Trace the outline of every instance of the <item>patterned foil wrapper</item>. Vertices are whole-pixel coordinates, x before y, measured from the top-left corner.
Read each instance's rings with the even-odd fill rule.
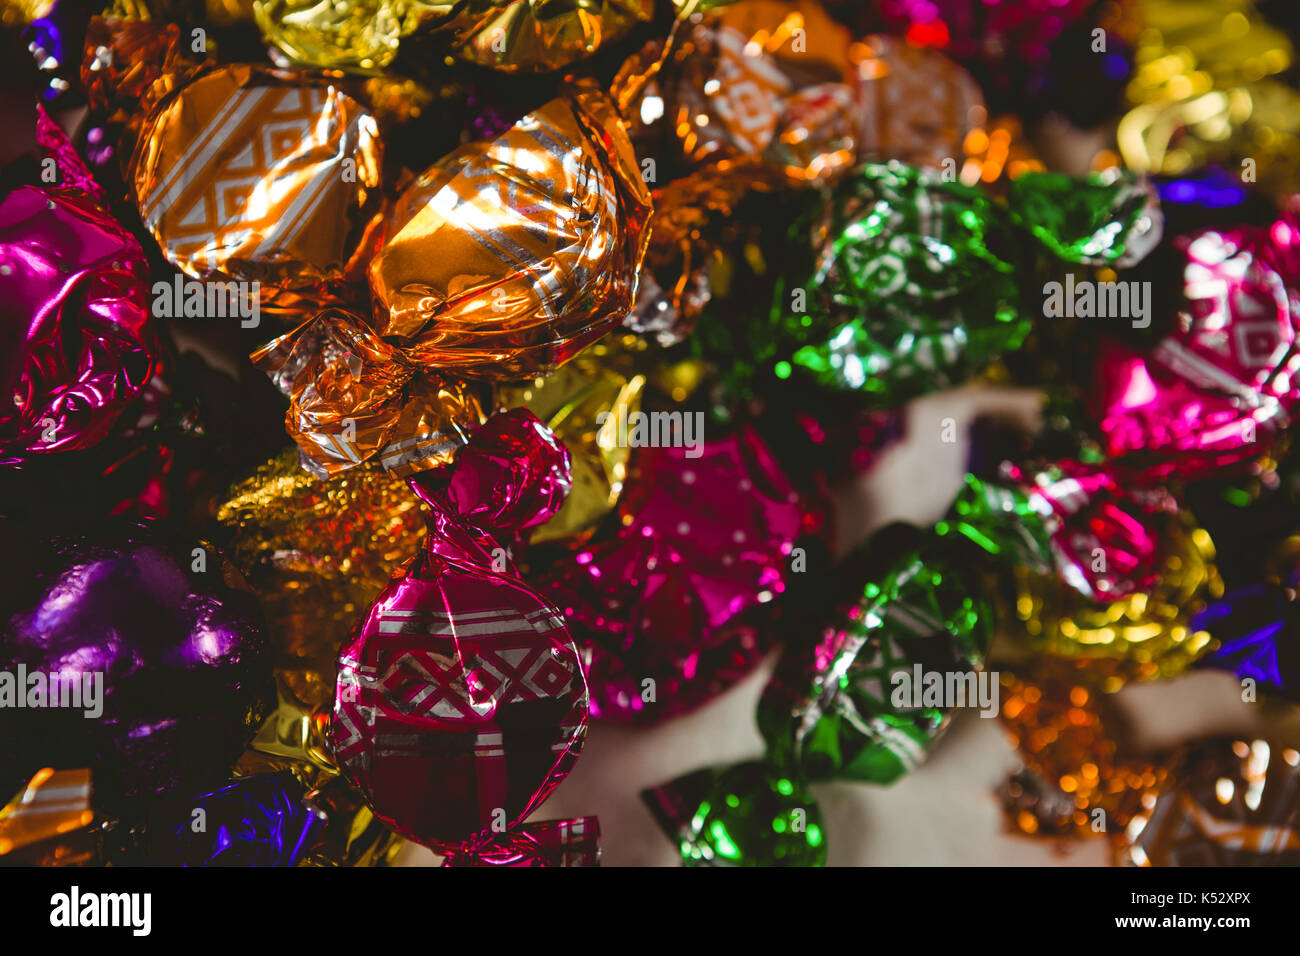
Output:
[[[817,182],[845,172],[856,160],[856,92],[848,55],[851,35],[828,17],[816,0],[787,3],[774,0],[748,0],[720,9],[683,31],[663,63],[665,41],[653,41],[623,65],[612,91],[630,125],[639,154],[665,166],[679,165],[681,174],[709,164],[724,174],[749,166],[771,185]]]
[[[793,547],[800,534],[803,513],[799,497],[757,433],[747,425],[724,439],[706,441],[681,418],[683,439],[674,446],[639,447],[619,508],[622,520],[616,532],[552,563],[538,574],[538,588],[562,609],[589,658],[588,671],[593,717],[624,722],[656,722],[678,715],[710,700],[754,668],[770,645],[769,631],[753,615],[785,590]],[[609,436],[626,446],[632,433]],[[630,423],[615,422],[614,429],[626,429]]]
[[[1102,603],[1089,600],[1058,574],[1042,574],[1026,568],[1016,568],[1015,609],[1002,617],[1009,633],[1017,629],[1038,652],[1064,657],[1104,661],[1116,678],[1143,680],[1179,674],[1211,647],[1210,635],[1191,626],[1192,620],[1207,602],[1223,595],[1223,583],[1213,563],[1214,549],[1207,532],[1194,526],[1187,514],[1166,515],[1152,529],[1159,546],[1155,561],[1157,581],[1147,590]]]
[[[1041,515],[1052,538],[1052,553],[1060,580],[1091,602],[1107,602],[1147,591],[1159,578],[1159,533],[1166,515],[1177,513],[1177,503],[1164,488],[1128,487],[1105,466],[1064,461],[1031,473],[1009,463],[1003,464],[1003,475],[1023,488],[1036,512]]]
[[[1118,742],[1123,723],[1107,691],[1119,685],[1093,662],[1042,658],[1013,664],[1014,673],[998,662],[1002,682],[1000,719],[1024,765],[1008,779],[1001,795],[1010,828],[1026,835],[1048,837],[1085,837],[1104,833],[1116,835],[1153,799],[1152,792],[1165,778],[1161,765],[1126,751]]]
[[[366,465],[324,481],[300,469],[296,450],[290,449],[259,467],[252,475],[233,486],[215,509],[217,521],[232,533],[225,550],[263,602],[277,671],[289,682],[294,696],[311,710],[332,698],[338,650],[353,625],[398,568],[418,551],[426,523],[418,500],[402,480],[387,475],[375,465]]]
[[[379,596],[342,649],[331,731],[335,754],[344,776],[363,792],[376,817],[400,834],[444,854],[483,851],[505,833],[519,833],[522,822],[568,773],[587,733],[588,696],[578,652],[558,610],[520,579],[506,550],[489,532],[504,534],[545,520],[558,508],[569,482],[568,453],[530,412],[519,408],[496,416],[478,430],[450,476],[429,474],[411,484],[431,508],[430,526],[422,550]]]
[[[988,115],[980,87],[967,72],[939,52],[886,35],[870,35],[851,46],[849,53],[857,72],[858,98],[859,156],[865,160],[897,160],[914,166],[943,167],[946,160],[958,164],[968,145],[975,145],[984,131]]]
[[[6,412],[0,413],[0,463],[15,464],[30,456],[84,449],[99,442],[152,376],[158,347],[146,300],[147,264],[139,243],[108,212],[103,194],[64,136],[43,112],[38,112],[37,138],[44,160],[53,160],[56,180],[52,185],[21,185],[0,199],[0,335]]]
[[[789,360],[823,385],[841,390],[864,391],[890,402],[962,380],[1023,339],[1031,324],[1022,306],[1016,267],[1004,258],[1016,236],[1005,210],[980,190],[944,179],[939,173],[894,164],[867,164],[844,181],[811,221],[800,222],[791,229],[793,248],[813,248],[813,262],[786,270],[787,281],[779,285],[772,312],[779,338],[795,347]]]
[[[254,0],[252,7],[256,22],[266,40],[291,61],[311,67],[374,70],[388,66],[397,54],[401,39],[442,18],[452,7],[453,3],[416,0],[353,0],[347,3],[320,3],[313,0]]]
[[[337,310],[327,310],[292,332],[270,342],[251,356],[254,366],[267,373],[290,401],[285,426],[300,448],[300,463],[315,476],[325,478],[374,460],[395,477],[449,464],[466,441],[467,431],[482,420],[482,409],[475,391],[462,381],[421,372],[369,329],[359,317]]]
[[[1283,30],[1269,23],[1250,0],[1141,0],[1133,6],[1142,29],[1133,31],[1137,42],[1134,73],[1126,91],[1133,108],[1119,121],[1117,140],[1125,165],[1137,171],[1182,175],[1212,164],[1222,165],[1259,183],[1268,191],[1282,196],[1300,189],[1300,93],[1284,78],[1294,63],[1293,41]]]
[[[815,644],[790,641],[759,704],[758,721],[774,765],[810,780],[845,779],[889,784],[918,765],[951,718],[951,700],[961,695],[961,706],[976,708],[996,703],[980,698],[977,687],[991,678],[979,674],[992,639],[994,620],[984,566],[1015,562],[1041,562],[1048,545],[1028,497],[1012,489],[986,484],[971,477],[946,518],[931,533],[899,524],[870,539],[846,565],[866,579],[857,597],[833,611]],[[888,555],[886,568],[880,571],[881,552]]]
[[[351,297],[343,283],[359,280],[373,250],[380,196],[381,147],[374,117],[333,82],[284,75],[249,65],[229,65],[207,72],[161,99],[146,122],[132,160],[129,178],[142,219],[167,258],[187,275],[200,280],[259,282],[264,307],[298,310],[306,304]]]
[[[1183,299],[1174,327],[1146,354],[1113,342],[1102,349],[1097,366],[1091,409],[1105,441],[1105,451],[1150,480],[1172,475],[1194,478],[1259,455],[1286,426],[1300,395],[1300,349],[1297,345],[1296,317],[1300,309],[1300,220],[1290,211],[1270,226],[1207,230],[1175,241],[1183,261]]]
[[[445,867],[488,866],[527,867],[597,867],[600,861],[599,824],[594,816],[569,820],[532,823],[505,834],[485,846],[469,850],[457,848],[448,852],[441,864]]]
[[[596,343],[560,369],[529,384],[502,386],[497,393],[497,402],[504,407],[527,407],[548,426],[567,447],[573,462],[573,487],[559,512],[531,534],[531,544],[562,540],[576,546],[587,540],[618,503],[627,477],[631,449],[619,442],[618,424],[640,414],[647,377],[636,371],[636,339],[626,335]]]
[[[450,32],[455,55],[462,60],[510,73],[535,72],[558,70],[590,55],[603,45],[620,39],[637,25],[651,20],[653,8],[652,0],[585,0],[581,3],[554,3],[549,0],[470,0],[457,4],[442,1],[437,5],[455,9],[450,18],[439,25],[439,29]]]
[[[1142,866],[1300,866],[1300,750],[1279,740],[1220,738],[1188,744],[1170,760],[1167,779],[1156,792],[1154,802],[1128,824],[1114,858],[1117,865]]]
[[[556,368],[617,325],[632,307],[637,275],[647,244],[651,201],[624,128],[609,98],[586,82],[524,117],[499,139],[464,146],[425,171],[397,200],[387,224],[387,241],[369,269],[376,305],[375,331],[416,366],[450,370],[479,378],[519,380]]]

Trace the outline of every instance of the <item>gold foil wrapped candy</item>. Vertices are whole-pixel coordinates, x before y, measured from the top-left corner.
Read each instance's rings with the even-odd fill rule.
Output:
[[[653,0],[482,0],[465,0],[459,4],[443,3],[448,8],[455,6],[455,13],[439,27],[453,33],[455,54],[461,59],[507,72],[534,72],[560,69],[595,52],[602,44],[621,38],[639,22],[649,22],[653,11]]]
[[[265,38],[287,57],[298,63],[321,68],[353,68],[375,70],[387,66],[397,54],[400,40],[444,16],[455,4],[448,2],[423,3],[418,0],[254,0],[253,10],[256,21]]]
[[[685,173],[710,163],[727,174],[735,167],[753,166],[766,172],[774,185],[822,180],[847,170],[856,158],[854,74],[849,61],[850,34],[812,0],[784,3],[773,0],[749,0],[720,10],[690,24],[663,62],[664,41],[653,41],[626,62],[614,82],[614,94],[644,156],[664,166],[683,161]]]
[[[145,124],[132,163],[130,176],[142,219],[169,260],[191,277],[260,281],[262,301],[330,298],[332,285],[359,278],[372,250],[370,238],[378,210],[381,152],[376,123],[369,112],[332,82],[285,75],[238,63],[205,73],[161,100]]]
[[[225,500],[216,504],[216,519],[232,533],[225,551],[258,594],[266,614],[281,682],[279,724],[299,722],[332,699],[337,651],[352,626],[403,561],[416,554],[426,526],[418,501],[402,480],[390,476],[374,465],[360,467],[326,482],[299,468],[297,451],[291,447],[232,488]],[[286,736],[300,737],[296,730]]]
[[[290,401],[285,428],[299,446],[301,464],[319,478],[337,474],[373,459],[395,477],[450,463],[467,439],[468,430],[482,421],[482,410],[476,392],[462,380],[424,373],[370,330],[359,317],[337,310],[327,310],[292,332],[269,343],[250,357],[255,366],[268,374]]]
[[[399,196],[387,224],[387,241],[369,269],[376,305],[373,330],[414,366],[497,380],[523,379],[556,368],[617,325],[632,306],[637,273],[645,253],[651,200],[623,125],[610,100],[593,84],[583,83],[526,116],[497,140],[466,145],[432,166]]]
[[[1089,659],[1100,663],[1117,679],[1150,679],[1178,674],[1208,649],[1212,638],[1204,631],[1193,631],[1188,624],[1206,600],[1222,596],[1223,583],[1213,563],[1214,550],[1208,534],[1202,529],[1188,526],[1182,517],[1170,516],[1160,535],[1159,580],[1149,592],[1141,592],[1107,603],[1093,603],[1053,575],[1040,575],[1023,568],[1016,570],[1016,601],[1014,619],[1035,650],[1060,657]]]

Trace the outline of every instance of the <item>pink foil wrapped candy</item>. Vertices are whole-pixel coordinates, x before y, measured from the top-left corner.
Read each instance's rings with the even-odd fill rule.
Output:
[[[1094,406],[1107,453],[1154,480],[1171,475],[1197,477],[1256,456],[1285,428],[1300,397],[1300,357],[1295,336],[1300,315],[1300,220],[1290,211],[1270,226],[1207,230],[1175,240],[1185,259],[1183,272],[1184,304],[1177,314],[1177,327],[1145,355],[1118,343],[1106,343],[1099,356]]]
[[[1148,589],[1159,578],[1159,534],[1166,515],[1178,512],[1176,502],[1163,488],[1122,485],[1108,467],[1067,461],[1034,473],[1006,462],[1003,467],[1004,476],[1020,485],[1028,496],[1030,505],[1044,517],[1045,527],[1051,537],[1053,558],[1062,581],[1094,603],[1113,601]]]
[[[589,656],[588,682],[591,688],[593,717],[630,722],[663,720],[698,706],[748,673],[768,648],[767,634],[745,613],[781,595],[803,515],[799,497],[756,432],[746,425],[727,438],[690,447],[639,448],[620,509],[625,521],[613,537],[599,540],[545,574],[541,588],[564,611]]]
[[[410,484],[432,510],[423,549],[379,596],[341,650],[331,733],[341,771],[363,792],[375,815],[399,834],[448,855],[457,864],[539,865],[529,846],[543,850],[554,842],[523,821],[569,772],[585,738],[589,699],[577,650],[557,609],[522,581],[497,537],[550,518],[568,491],[570,464],[567,450],[528,410],[517,409],[496,415],[474,433],[449,479],[444,470],[423,473]]]
[[[0,406],[0,463],[15,464],[32,455],[87,448],[103,439],[118,416],[152,376],[157,348],[146,299],[147,263],[138,242],[108,214],[99,188],[59,129],[41,112],[38,118],[38,140],[55,182],[21,186],[0,199],[0,350],[6,399]]]

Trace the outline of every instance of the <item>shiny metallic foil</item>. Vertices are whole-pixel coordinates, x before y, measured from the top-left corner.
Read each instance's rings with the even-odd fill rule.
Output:
[[[576,545],[586,540],[618,502],[626,478],[630,449],[618,442],[618,423],[640,411],[646,377],[635,370],[635,356],[629,349],[632,335],[596,343],[562,368],[531,383],[501,387],[497,401],[505,407],[527,407],[555,432],[572,456],[573,486],[559,513],[531,534],[532,543],[564,539]],[[599,415],[608,415],[601,424],[596,423]]]
[[[197,278],[228,278],[261,282],[264,304],[281,293],[291,298],[328,299],[331,285],[358,277],[371,251],[369,228],[378,209],[381,151],[376,124],[370,113],[333,83],[287,76],[247,65],[230,65],[204,74],[160,102],[146,123],[131,163],[132,188],[144,223],[157,240],[165,256],[187,274]]]
[[[653,0],[575,0],[557,3],[552,0],[469,0],[459,4],[444,2],[440,6],[457,9],[451,19],[439,26],[455,34],[454,49],[460,59],[506,72],[536,72],[560,69],[593,53],[603,44],[619,39],[640,22],[649,22],[653,11]]]
[[[1223,165],[1234,171],[1251,169],[1251,180],[1280,195],[1300,189],[1300,93],[1281,78],[1293,64],[1294,48],[1286,33],[1269,24],[1249,0],[1142,0],[1134,6],[1143,29],[1136,35],[1135,69],[1126,93],[1133,108],[1119,123],[1117,139],[1125,164],[1135,170],[1180,175],[1213,163]]]
[[[593,85],[584,83],[523,118],[497,140],[466,145],[429,168],[398,199],[387,224],[387,241],[369,269],[376,305],[374,330],[416,366],[451,370],[478,378],[521,380],[559,366],[619,323],[632,306],[637,272],[644,256],[651,199],[623,125],[610,100]]]
[[[216,509],[217,521],[234,532],[227,551],[264,603],[275,666],[283,682],[278,708],[282,724],[293,723],[295,729],[275,735],[276,740],[302,738],[301,724],[311,710],[331,700],[338,651],[349,630],[399,566],[418,551],[425,525],[419,502],[400,479],[390,477],[375,465],[362,466],[325,482],[300,469],[294,448],[260,466],[255,473],[234,486]],[[308,713],[290,710],[295,698]],[[265,727],[253,746],[266,735]]]
[[[290,400],[285,427],[301,449],[300,464],[317,477],[333,475],[375,458],[394,477],[450,463],[465,442],[467,430],[482,421],[482,411],[477,396],[463,381],[422,374],[371,331],[357,317],[338,310],[327,310],[296,330],[269,343],[250,357],[256,367],[266,372]]]
[[[1300,866],[1300,754],[1293,741],[1225,738],[1191,743],[1180,750],[1170,762],[1167,780],[1140,814],[1125,829],[1114,861],[1119,865],[1146,866]]]
[[[321,3],[317,0],[253,0],[253,11],[257,24],[267,41],[293,61],[317,68],[355,68],[372,71],[387,66],[396,56],[401,38],[436,20],[452,4],[444,3],[423,3],[416,0],[353,0]]]
[[[1190,628],[1190,621],[1206,602],[1223,594],[1223,583],[1213,563],[1214,548],[1206,531],[1192,526],[1184,516],[1170,516],[1161,528],[1157,583],[1148,591],[1135,593],[1108,603],[1092,603],[1055,576],[1039,575],[1022,568],[1016,570],[1016,612],[1002,618],[1008,628],[1018,626],[1040,652],[1068,658],[1102,659],[1114,662],[1114,675],[1130,679],[1150,679],[1178,674],[1211,647],[1210,634]]]

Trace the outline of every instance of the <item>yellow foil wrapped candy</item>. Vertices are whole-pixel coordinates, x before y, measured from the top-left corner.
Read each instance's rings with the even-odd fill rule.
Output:
[[[413,0],[254,0],[253,9],[257,23],[267,41],[296,63],[322,68],[376,70],[387,66],[397,55],[400,39],[444,17],[455,4],[447,2],[424,3]]]
[[[532,534],[531,542],[571,539],[574,544],[584,542],[617,503],[625,480],[630,449],[618,441],[618,422],[639,411],[646,378],[635,371],[633,349],[639,341],[633,336],[616,336],[593,345],[564,367],[529,384],[501,386],[497,399],[504,408],[526,406],[562,440],[571,453],[573,485],[560,511]]]
[[[489,380],[521,380],[556,368],[619,324],[632,306],[637,274],[646,250],[651,200],[624,126],[609,98],[592,83],[583,83],[527,115],[495,141],[467,144],[429,168],[397,199],[387,224],[387,241],[370,266],[370,280],[376,303],[372,329],[411,365]]]
[[[1149,592],[1139,593],[1108,603],[1092,603],[1054,576],[1017,569],[1015,617],[1023,634],[1037,651],[1065,658],[1084,658],[1098,661],[1100,670],[1110,675],[1112,691],[1125,679],[1150,679],[1178,674],[1207,650],[1212,640],[1206,632],[1190,630],[1189,622],[1208,600],[1222,596],[1223,583],[1213,563],[1214,548],[1206,531],[1187,525],[1185,517],[1170,516],[1162,532],[1158,582]]]
[[[1134,107],[1120,122],[1117,139],[1125,164],[1137,171],[1179,175],[1213,162],[1239,172],[1247,182],[1259,181],[1274,191],[1291,193],[1300,187],[1300,93],[1275,77],[1289,70],[1295,52],[1286,34],[1268,24],[1249,0],[1141,0],[1136,9],[1143,28],[1137,37],[1134,74],[1126,93]]]

